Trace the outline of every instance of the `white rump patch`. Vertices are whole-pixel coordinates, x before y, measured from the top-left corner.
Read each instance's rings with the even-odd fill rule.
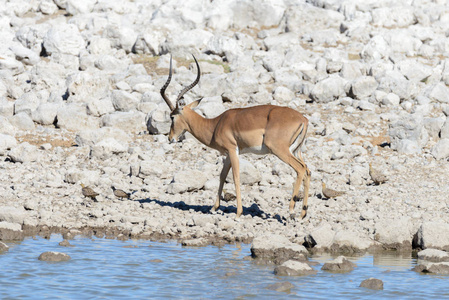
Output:
[[[300,148],[302,144],[303,140],[302,138],[301,140],[302,134],[302,130],[304,130],[304,126],[302,126],[301,131],[296,138],[292,144],[289,148],[290,152],[295,156],[298,156],[296,155]]]

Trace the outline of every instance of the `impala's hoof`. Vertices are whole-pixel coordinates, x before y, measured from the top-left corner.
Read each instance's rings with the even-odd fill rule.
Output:
[[[307,213],[307,211],[303,210],[301,213],[300,217],[302,218],[300,219],[304,219],[306,217]]]
[[[296,214],[294,213],[290,213],[289,217],[291,221],[292,220],[296,220]]]

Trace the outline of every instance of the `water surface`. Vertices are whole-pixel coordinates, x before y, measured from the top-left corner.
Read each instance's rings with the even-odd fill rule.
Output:
[[[121,299],[125,298],[146,299],[186,298],[191,299],[244,299],[248,298],[267,299],[292,298],[337,299],[360,299],[393,297],[404,299],[429,298],[442,298],[449,297],[449,276],[424,275],[411,271],[416,262],[410,255],[367,255],[349,258],[358,265],[352,272],[345,274],[338,274],[326,272],[320,270],[323,263],[334,258],[330,256],[315,256],[310,259],[318,262],[318,275],[294,277],[278,277],[273,274],[273,266],[262,266],[249,259],[250,245],[228,245],[221,247],[210,246],[198,248],[185,248],[174,241],[164,242],[155,242],[143,240],[120,241],[111,239],[79,237],[69,242],[75,247],[62,247],[57,244],[63,239],[60,235],[53,235],[49,240],[42,238],[27,238],[22,243],[8,244],[11,248],[0,256],[0,299]],[[44,251],[57,251],[69,254],[72,259],[66,262],[50,263],[37,260],[38,256]],[[384,281],[384,290],[380,291],[359,288],[360,282],[372,276]],[[266,289],[269,285],[287,281],[294,285],[289,294]]]

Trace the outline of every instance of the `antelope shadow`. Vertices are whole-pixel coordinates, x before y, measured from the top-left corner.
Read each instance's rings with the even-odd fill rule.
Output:
[[[147,199],[137,199],[131,201],[136,201],[142,204],[145,203],[155,203],[162,207],[170,207],[184,211],[192,210],[198,213],[207,214],[213,214],[211,211],[213,205],[196,205],[188,204],[183,201],[170,202],[157,199],[145,198]],[[284,224],[285,219],[277,214],[273,215],[265,212],[259,208],[257,204],[253,203],[250,207],[243,207],[243,215],[249,215],[252,217],[259,217],[263,219],[275,219]],[[227,206],[221,205],[217,211],[218,212],[222,212],[225,214],[237,213],[237,208],[232,205]]]

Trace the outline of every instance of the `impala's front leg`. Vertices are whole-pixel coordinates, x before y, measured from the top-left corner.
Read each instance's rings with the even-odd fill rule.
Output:
[[[237,213],[236,218],[239,218],[243,211],[242,204],[240,188],[239,169],[239,161],[238,154],[236,150],[231,150],[228,155],[229,155],[230,160],[233,174],[233,176],[235,187],[237,202]]]
[[[223,167],[220,176],[220,182],[218,192],[217,199],[214,205],[211,210],[214,211],[215,211],[219,208],[220,204],[220,200],[224,184],[225,181],[230,169],[231,165],[231,161],[229,155],[227,155],[224,161]]]

